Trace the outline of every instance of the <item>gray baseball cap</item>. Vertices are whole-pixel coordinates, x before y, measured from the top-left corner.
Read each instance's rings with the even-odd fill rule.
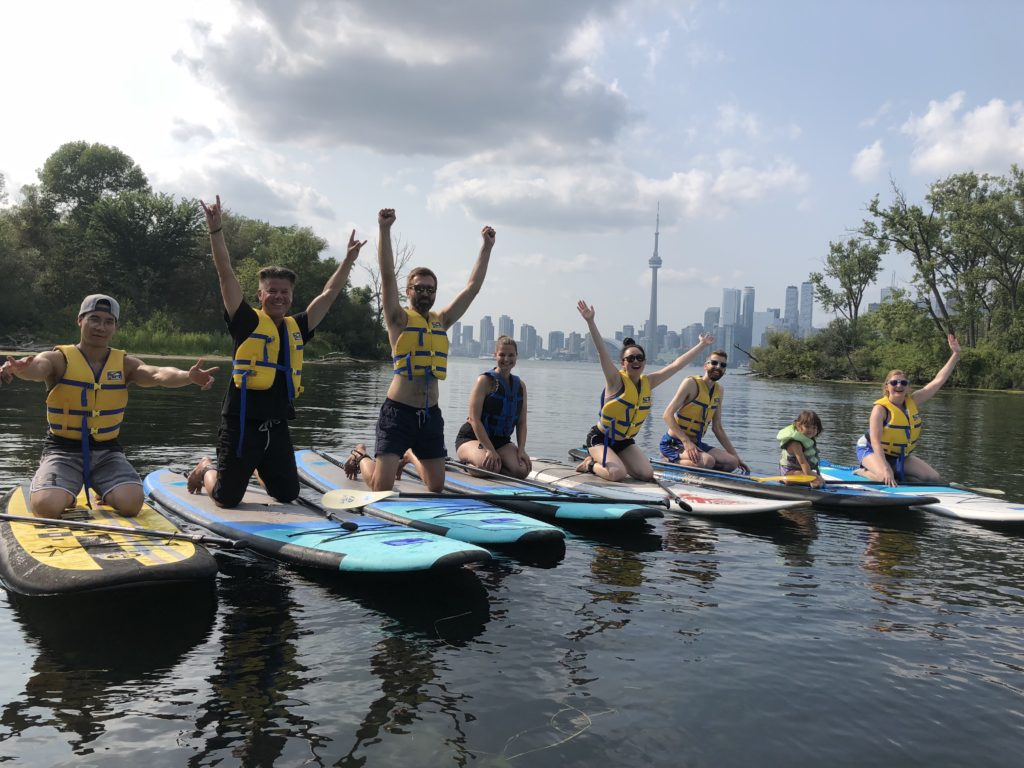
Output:
[[[82,302],[78,316],[80,317],[86,314],[97,311],[103,311],[108,312],[113,315],[115,321],[119,321],[119,316],[120,308],[118,302],[110,296],[99,294],[94,294],[86,297]]]

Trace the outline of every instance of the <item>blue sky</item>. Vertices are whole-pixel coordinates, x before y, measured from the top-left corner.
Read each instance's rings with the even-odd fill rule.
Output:
[[[660,2],[656,0],[528,0],[484,4],[480,0],[202,3],[186,0],[172,4],[47,2],[0,5],[0,47],[5,57],[5,118],[0,125],[0,168],[13,195],[64,141],[83,140],[114,144],[137,160],[158,190],[207,199],[220,192],[226,207],[278,224],[308,224],[339,248],[352,227],[373,241],[378,208],[397,208],[396,233],[416,250],[413,260],[439,272],[441,303],[463,284],[479,246],[479,229],[489,223],[499,231],[486,287],[463,321],[507,314],[541,331],[586,329],[574,308],[578,297],[594,303],[603,333],[646,319],[656,204],[661,204],[660,321],[676,329],[702,318],[705,307],[720,304],[722,287],[756,287],[756,310],[783,305],[784,290],[821,266],[829,241],[846,238],[874,194],[888,201],[890,177],[915,201],[933,181],[966,169],[1002,173],[1024,160],[1024,123],[1017,35],[1024,21],[1024,4],[1013,2]],[[891,256],[880,282],[909,281],[912,272],[904,258]],[[828,321],[817,308],[815,325]]]

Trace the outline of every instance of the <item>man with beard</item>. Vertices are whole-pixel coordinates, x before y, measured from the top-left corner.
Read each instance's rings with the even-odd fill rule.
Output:
[[[720,349],[712,352],[704,365],[704,375],[686,377],[662,416],[669,430],[660,442],[660,453],[670,461],[682,465],[732,472],[738,468],[749,474],[749,468],[740,458],[721,424],[721,414],[724,391],[720,381],[727,368],[727,353]],[[702,440],[709,425],[723,448],[712,447]]]
[[[223,231],[220,195],[210,207],[200,201],[205,214],[224,308],[224,317],[233,341],[232,377],[226,392],[219,431],[216,462],[204,456],[188,476],[189,493],[206,492],[219,507],[230,508],[239,505],[254,471],[273,498],[288,503],[299,495],[299,482],[287,420],[295,418],[294,400],[302,393],[303,348],[347,284],[349,274],[364,242],[357,241],[352,230],[345,257],[327,281],[321,293],[312,300],[304,312],[289,316],[297,274],[289,268],[270,266],[259,270],[258,309],[248,304],[232,266]]]
[[[345,465],[346,474],[353,479],[361,472],[372,491],[391,490],[404,462],[415,460],[422,479],[431,492],[439,493],[444,485],[446,452],[441,411],[438,405],[439,380],[446,378],[448,345],[447,330],[462,317],[482,287],[495,239],[495,230],[487,225],[482,230],[483,244],[467,284],[447,307],[439,312],[432,311],[436,296],[437,277],[426,267],[416,267],[408,274],[406,292],[409,309],[400,303],[391,242],[391,228],[397,217],[393,208],[379,211],[379,264],[385,320],[393,356],[394,374],[379,416],[376,431],[375,459],[369,457],[364,444],[358,443]]]

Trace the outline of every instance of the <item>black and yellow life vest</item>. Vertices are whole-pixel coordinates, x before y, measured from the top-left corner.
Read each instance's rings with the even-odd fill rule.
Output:
[[[406,308],[407,324],[398,339],[393,352],[394,373],[408,378],[430,376],[442,380],[446,378],[449,340],[437,313],[430,312],[427,319],[413,310]]]
[[[795,425],[791,424],[778,432],[777,439],[781,450],[779,462],[780,466],[784,466],[797,469],[801,468],[795,457],[786,450],[786,445],[794,440],[801,445],[804,456],[812,469],[817,470],[819,462],[815,439],[808,436],[797,429]]]
[[[112,441],[118,437],[128,399],[126,375],[124,367],[125,351],[111,348],[102,370],[96,375],[81,351],[74,345],[60,345],[54,348],[63,354],[67,362],[65,373],[48,393],[46,400],[49,433],[63,438],[88,442],[89,437],[98,442]]]
[[[639,431],[650,412],[652,400],[650,384],[647,375],[641,375],[638,387],[624,370],[619,372],[623,390],[615,397],[606,401],[602,392],[602,404],[599,421],[608,440],[617,441],[633,438]]]
[[[888,410],[888,416],[883,426],[880,440],[884,453],[889,456],[903,457],[911,454],[919,441],[922,429],[922,420],[915,401],[911,396],[907,395],[904,402],[904,409],[894,405],[888,398],[884,396],[875,401],[873,405],[880,405]]]
[[[277,325],[271,317],[261,309],[254,309],[259,321],[255,330],[239,345],[234,354],[232,376],[235,386],[242,390],[267,390],[271,388],[279,370],[285,374],[287,381],[289,400],[293,400],[302,393],[302,369],[304,344],[301,331],[296,320],[290,316],[286,316],[283,321],[287,335],[286,353],[283,363],[278,362],[281,345],[280,333]]]
[[[674,414],[674,419],[676,423],[688,437],[700,442],[706,430],[712,423],[714,417],[720,406],[721,398],[720,389],[713,383],[710,391],[702,376],[690,376],[697,384],[698,392],[695,398],[687,403]]]

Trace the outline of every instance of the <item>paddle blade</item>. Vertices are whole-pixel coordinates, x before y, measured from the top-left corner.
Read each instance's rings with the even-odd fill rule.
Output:
[[[321,502],[325,508],[335,510],[357,509],[378,501],[391,497],[395,497],[399,494],[394,491],[353,491],[341,489],[337,489],[328,492],[323,495]]]
[[[954,482],[950,482],[949,487],[976,493],[994,496],[1006,496],[1005,491],[995,488],[990,488],[974,486]]]
[[[780,481],[786,484],[798,484],[805,485],[810,484],[816,480],[816,476],[807,474],[790,474],[765,479],[771,479]]]

